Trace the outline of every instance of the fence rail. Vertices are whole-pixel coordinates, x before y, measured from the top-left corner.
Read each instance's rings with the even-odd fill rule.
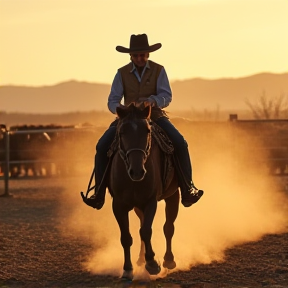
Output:
[[[94,161],[95,150],[93,148],[89,150],[89,148],[94,147],[100,134],[99,127],[91,126],[80,128],[71,128],[41,129],[13,130],[3,129],[3,125],[1,125],[2,129],[0,131],[0,165],[3,176],[0,178],[4,179],[4,194],[0,196],[10,196],[9,191],[9,181],[13,176],[12,168],[16,168],[13,165],[17,166],[17,174],[21,173],[20,167],[24,165],[31,167],[37,164],[50,164],[49,168],[51,171],[51,164],[57,167],[67,166],[69,165],[63,165],[68,163],[78,164],[82,162],[91,160],[91,166]],[[42,137],[33,137],[38,134]],[[28,173],[28,168],[27,169],[24,173]],[[73,149],[73,153],[68,153]],[[15,175],[15,179],[19,179]]]

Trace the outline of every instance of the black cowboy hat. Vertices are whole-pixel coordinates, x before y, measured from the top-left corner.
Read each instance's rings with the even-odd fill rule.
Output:
[[[146,34],[142,34],[136,35],[132,34],[130,38],[130,48],[126,48],[122,46],[117,46],[116,49],[118,52],[125,53],[135,53],[135,52],[139,53],[152,52],[157,50],[161,48],[162,44],[161,43],[157,43],[153,45],[150,46],[148,42],[148,38]]]

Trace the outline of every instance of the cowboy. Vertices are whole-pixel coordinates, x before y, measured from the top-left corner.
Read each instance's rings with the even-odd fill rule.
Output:
[[[129,53],[131,62],[118,70],[113,81],[110,94],[108,98],[108,108],[114,114],[116,114],[116,108],[122,105],[121,102],[124,97],[124,105],[127,106],[133,102],[151,106],[151,120],[160,126],[166,133],[170,139],[174,147],[175,163],[181,194],[181,201],[184,206],[188,207],[197,202],[203,194],[203,190],[198,190],[194,185],[192,179],[192,171],[187,142],[169,120],[163,108],[167,107],[170,103],[172,99],[172,94],[168,78],[165,70],[163,66],[149,60],[149,53],[153,52],[161,48],[162,44],[158,43],[150,46],[148,42],[148,38],[145,33],[140,35],[131,35],[129,49],[122,46],[115,47],[117,51],[123,53]],[[116,134],[116,127],[119,119],[116,119],[110,126],[99,140],[96,146],[95,165],[95,194],[88,198],[82,198],[86,204],[100,210],[104,204],[106,189],[107,186],[104,179],[105,172],[109,162],[107,154],[109,148],[113,141]]]

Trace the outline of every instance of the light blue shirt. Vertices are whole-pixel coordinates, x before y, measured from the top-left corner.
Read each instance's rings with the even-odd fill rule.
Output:
[[[157,95],[152,95],[147,99],[152,99],[156,101],[156,105],[160,108],[164,108],[168,106],[172,100],[172,94],[171,89],[167,75],[163,66],[157,80]],[[116,109],[120,104],[124,96],[123,94],[124,92],[122,81],[121,74],[118,70],[115,76],[112,84],[111,91],[108,98],[108,109],[114,114],[116,114]],[[131,71],[137,78],[140,83],[141,79],[144,74],[146,69],[150,69],[149,61],[147,61],[142,73],[140,76],[133,62],[132,61],[133,67]]]

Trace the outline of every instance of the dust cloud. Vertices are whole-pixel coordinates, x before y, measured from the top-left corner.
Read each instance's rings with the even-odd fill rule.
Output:
[[[241,131],[237,131],[227,123],[219,124],[190,124],[174,121],[176,125],[182,133],[189,144],[189,148],[193,169],[193,179],[197,187],[205,190],[204,195],[198,203],[189,208],[185,208],[180,204],[179,214],[175,224],[175,232],[172,244],[177,269],[186,270],[200,263],[210,263],[214,261],[225,261],[225,250],[237,245],[247,242],[260,240],[265,234],[274,233],[281,233],[287,231],[287,198],[276,176],[269,176],[267,167],[265,149],[261,149],[253,134]],[[107,193],[105,206],[99,211],[95,210],[83,204],[80,195],[80,190],[86,189],[90,174],[85,177],[80,177],[73,182],[73,187],[67,187],[65,195],[65,219],[63,227],[63,233],[76,235],[92,249],[88,249],[83,261],[83,267],[92,273],[103,274],[121,275],[123,264],[123,251],[120,242],[120,232],[112,211],[110,194]],[[165,250],[165,240],[163,232],[165,201],[160,201],[154,223],[152,241],[153,248],[156,255],[156,260],[162,263]],[[133,211],[130,214],[130,224],[133,241],[131,252],[135,270],[137,258],[140,250],[139,221]],[[144,273],[141,269],[137,268],[138,273]],[[163,278],[166,272],[162,271]]]

